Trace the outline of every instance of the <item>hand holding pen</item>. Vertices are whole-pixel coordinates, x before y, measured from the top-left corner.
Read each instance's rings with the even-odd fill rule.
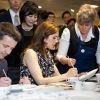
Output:
[[[67,57],[68,59],[68,65],[74,68],[76,67],[74,66],[76,62],[76,60],[72,58]]]
[[[3,68],[3,72],[5,76],[6,78],[7,76],[7,75],[4,69]]]
[[[63,55],[60,59],[61,64],[66,65],[64,64],[68,64],[68,66],[74,67],[74,66],[76,62],[76,60],[75,59],[64,56]]]
[[[5,76],[6,77],[1,77],[0,80],[0,86],[5,86],[3,87],[11,85],[11,80],[8,76],[7,78],[7,75],[4,69],[3,68],[3,72]]]

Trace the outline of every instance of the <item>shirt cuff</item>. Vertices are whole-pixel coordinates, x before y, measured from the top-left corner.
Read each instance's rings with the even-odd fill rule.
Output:
[[[58,55],[56,56],[59,61],[60,61],[60,59],[64,56],[62,55]]]

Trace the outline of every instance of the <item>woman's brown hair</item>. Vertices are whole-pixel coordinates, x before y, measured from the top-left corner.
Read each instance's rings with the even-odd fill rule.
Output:
[[[54,34],[58,32],[58,27],[52,24],[46,23],[48,22],[44,22],[38,26],[35,32],[32,40],[30,46],[29,44],[29,48],[31,48],[35,50],[35,51],[39,51],[43,53],[44,53],[44,47],[45,49],[44,44],[44,39],[48,38],[48,36]]]

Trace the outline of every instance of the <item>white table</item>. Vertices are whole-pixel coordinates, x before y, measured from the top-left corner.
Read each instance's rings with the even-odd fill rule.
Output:
[[[4,89],[6,91],[5,94],[7,91],[8,89],[8,92],[15,89],[18,90],[20,90],[16,92],[16,90],[14,94],[14,91],[12,91],[13,93],[8,94],[4,95],[1,92],[0,96],[0,100],[100,100],[100,92],[98,92],[91,90],[72,90],[74,89],[68,90],[68,88],[66,88],[66,83],[64,86],[64,83],[59,83],[63,85],[61,85],[57,86],[59,85],[45,85],[37,86],[29,85],[21,86],[23,85],[18,85],[12,86],[5,88]],[[3,91],[3,87],[2,89]]]

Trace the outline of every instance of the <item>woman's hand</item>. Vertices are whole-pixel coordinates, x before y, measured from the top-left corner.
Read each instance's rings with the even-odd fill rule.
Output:
[[[69,66],[74,68],[74,66],[76,62],[76,60],[72,58],[68,58],[68,64]]]
[[[24,76],[24,77],[20,79],[19,84],[31,84],[30,79],[29,81],[28,77]]]
[[[60,61],[63,65],[66,64],[67,64],[72,67],[75,65],[76,61],[76,60],[72,58],[68,58],[65,56],[63,56],[60,60]]]
[[[78,73],[77,68],[70,68],[67,72],[67,74],[66,72],[67,77],[74,77],[78,75]]]
[[[0,86],[4,86],[5,87],[11,85],[11,79],[8,77],[1,77],[0,80]]]

